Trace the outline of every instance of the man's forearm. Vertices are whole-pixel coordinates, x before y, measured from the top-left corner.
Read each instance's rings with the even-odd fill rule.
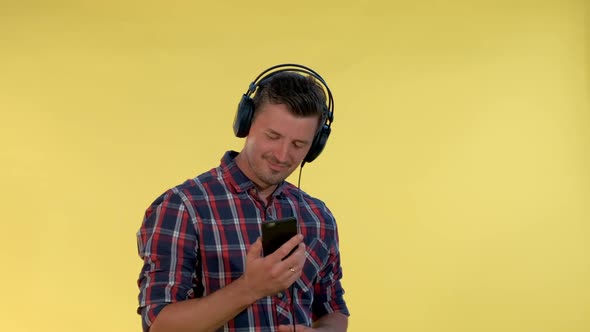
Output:
[[[242,279],[239,279],[231,284],[205,297],[172,303],[163,308],[156,318],[151,327],[149,332],[197,332],[214,331],[230,320],[257,300],[242,283]]]
[[[348,321],[348,316],[338,312],[333,312],[322,317],[313,323],[313,327],[319,331],[324,332],[343,332],[347,331]]]

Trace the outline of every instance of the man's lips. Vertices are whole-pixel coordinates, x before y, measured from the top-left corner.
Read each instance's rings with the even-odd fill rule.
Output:
[[[288,168],[288,165],[280,163],[276,163],[272,161],[268,160],[267,161],[271,169],[278,171],[280,171]]]

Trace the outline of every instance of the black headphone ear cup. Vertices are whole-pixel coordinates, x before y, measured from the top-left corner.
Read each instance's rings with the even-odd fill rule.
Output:
[[[244,94],[241,99],[234,119],[233,128],[235,136],[242,138],[247,136],[251,125],[254,111],[254,104],[252,100],[248,95]]]
[[[311,162],[317,158],[324,148],[327,142],[329,136],[331,132],[331,128],[327,125],[323,124],[321,129],[315,137],[311,147],[303,161],[307,163]]]

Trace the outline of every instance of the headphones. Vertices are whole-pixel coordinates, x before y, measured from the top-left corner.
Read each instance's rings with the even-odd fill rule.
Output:
[[[322,123],[314,138],[309,151],[305,157],[302,164],[315,160],[325,147],[328,138],[331,132],[331,126],[334,116],[334,101],[330,89],[324,80],[318,73],[311,69],[302,65],[294,64],[280,64],[267,69],[257,76],[255,80],[249,85],[248,89],[241,99],[239,103],[233,125],[234,134],[238,137],[242,138],[248,135],[252,123],[254,112],[254,103],[251,97],[260,85],[275,75],[282,72],[294,72],[306,74],[314,78],[324,87],[327,92],[327,105],[323,108]]]

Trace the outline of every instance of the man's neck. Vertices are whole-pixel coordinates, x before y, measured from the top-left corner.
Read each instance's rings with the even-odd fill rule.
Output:
[[[266,204],[264,205],[268,205],[271,203],[272,199],[272,194],[276,188],[277,187],[275,184],[274,188],[267,189],[265,190],[259,190],[257,186],[257,194],[260,199]]]

